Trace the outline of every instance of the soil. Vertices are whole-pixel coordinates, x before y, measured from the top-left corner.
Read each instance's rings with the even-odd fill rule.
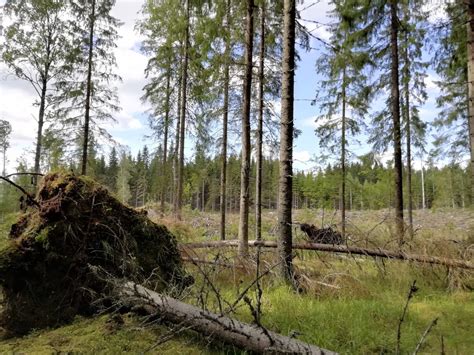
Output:
[[[44,177],[36,197],[39,207],[31,206],[11,228],[8,245],[0,251],[0,285],[3,290],[3,311],[0,317],[0,326],[13,334],[24,334],[32,329],[54,326],[71,321],[77,314],[90,315],[111,305],[107,296],[111,286],[109,280],[128,279],[143,283],[154,290],[163,291],[167,289],[178,290],[192,282],[192,278],[185,273],[181,263],[176,240],[166,227],[151,222],[144,212],[138,212],[122,204],[103,187],[89,178],[76,176],[71,173],[54,173]]]

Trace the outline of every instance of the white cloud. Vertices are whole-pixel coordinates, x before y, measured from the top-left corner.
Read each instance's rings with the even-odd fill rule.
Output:
[[[142,130],[144,126],[137,116],[147,110],[148,106],[144,105],[140,102],[141,90],[145,83],[144,72],[147,62],[147,58],[136,50],[142,38],[134,31],[135,21],[139,16],[139,11],[143,2],[132,0],[118,0],[111,13],[125,24],[119,28],[119,38],[115,52],[118,67],[116,72],[122,77],[123,81],[117,85],[119,98],[122,111],[116,115],[117,124],[110,123],[105,126],[113,133],[134,130]],[[11,147],[7,153],[9,162],[7,168],[10,172],[14,169],[19,158],[27,158],[31,164],[33,158],[32,151],[34,147],[37,125],[36,120],[38,109],[33,104],[37,96],[27,82],[21,81],[9,74],[4,64],[0,63],[0,118],[8,121],[12,124]],[[121,138],[119,143],[131,145],[135,143],[125,138]],[[0,0],[1,5],[5,0]]]
[[[311,159],[311,155],[308,151],[304,150],[305,151],[294,151],[293,154],[293,159],[296,161],[303,162],[303,163],[307,162]]]

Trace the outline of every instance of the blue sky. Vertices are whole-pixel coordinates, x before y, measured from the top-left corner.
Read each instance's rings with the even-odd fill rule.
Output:
[[[119,95],[122,111],[116,115],[117,124],[107,124],[107,129],[118,142],[130,147],[134,154],[146,144],[151,148],[157,147],[157,143],[144,137],[150,134],[144,113],[148,107],[140,102],[141,90],[145,82],[143,71],[148,59],[136,49],[141,37],[133,29],[142,1],[136,0],[118,0],[112,14],[125,23],[118,31],[121,36],[115,53],[118,65],[118,73],[124,80],[118,85]],[[6,119],[12,123],[13,129],[10,149],[8,153],[8,170],[12,171],[16,166],[19,159],[25,159],[31,163],[33,155],[33,143],[35,138],[37,109],[33,104],[35,98],[34,93],[27,83],[18,80],[10,74],[4,64],[0,63],[0,119]],[[295,169],[311,170],[316,164],[311,159],[319,154],[318,142],[314,133],[315,126],[314,119],[319,114],[317,106],[312,106],[310,101],[303,101],[313,99],[318,78],[316,74],[315,63],[322,47],[321,43],[312,38],[310,46],[317,49],[307,52],[299,48],[301,60],[298,64],[295,81],[295,126],[303,132],[294,143]],[[307,9],[300,14],[302,18],[325,23],[329,21],[327,14],[329,7],[327,2],[323,1],[308,7],[313,2],[306,1],[298,7]],[[427,80],[430,99],[421,111],[423,119],[430,121],[434,118],[437,112],[434,101],[438,91],[433,82],[436,78],[431,72]],[[310,22],[306,22],[307,27],[317,36],[326,40],[328,36],[324,26],[319,27]],[[361,147],[354,146],[350,147],[357,155],[370,151],[370,146],[364,143]],[[191,158],[193,141],[188,140],[186,148],[187,156]],[[390,152],[383,157],[390,158]],[[0,0],[1,5],[6,0]],[[415,167],[420,165],[415,162]]]

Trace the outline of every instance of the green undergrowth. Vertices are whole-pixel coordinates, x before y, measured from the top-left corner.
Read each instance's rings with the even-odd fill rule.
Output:
[[[129,314],[124,314],[122,318],[124,323],[120,325],[115,324],[109,316],[105,315],[92,318],[77,317],[73,323],[56,329],[43,330],[34,332],[22,338],[14,338],[0,342],[0,353],[5,354],[40,354],[73,353],[96,353],[115,354],[122,353],[179,354],[193,354],[205,352],[211,354],[220,353],[217,349],[212,347],[205,341],[190,333],[185,332],[176,337],[157,345],[163,338],[169,334],[170,329],[164,326],[152,325],[144,325],[142,320]]]
[[[474,314],[474,273],[442,267],[400,261],[306,251],[295,251],[295,266],[301,276],[300,283],[303,292],[298,293],[279,281],[275,272],[269,272],[262,280],[262,324],[272,330],[285,335],[297,334],[298,339],[344,354],[395,354],[397,343],[397,329],[410,286],[415,279],[419,289],[410,302],[407,314],[401,328],[401,354],[412,353],[426,328],[437,317],[438,322],[428,335],[420,352],[424,354],[441,353],[443,343],[446,354],[474,354],[474,338],[471,333]],[[153,346],[169,329],[163,326],[143,326],[139,318],[124,315],[125,324],[112,332],[108,328],[108,315],[94,318],[77,318],[73,324],[61,328],[36,332],[26,337],[0,342],[0,353],[102,352],[109,353],[131,352],[141,353]],[[218,291],[224,311],[255,278],[255,250],[251,250],[251,259],[242,263],[243,267],[228,267],[202,264],[198,267],[188,263],[185,269],[196,278],[195,284],[189,289],[185,301],[215,311],[219,309],[217,297],[209,283]],[[466,258],[466,254],[460,254],[462,243],[471,239],[472,231],[468,212],[443,211],[439,212],[417,212],[415,220],[424,226],[407,245],[411,253],[434,253],[446,257]],[[193,213],[184,216],[182,223],[167,217],[161,221],[170,228],[180,242],[218,240],[218,215]],[[385,213],[369,211],[352,216],[355,225],[348,227],[360,246],[373,245],[390,249],[390,226],[381,222]],[[234,349],[215,345],[211,348],[205,339],[190,332],[183,332],[153,349],[151,353],[163,354],[226,353],[239,353]],[[236,257],[235,249],[221,250],[195,250],[190,257],[212,260],[231,266],[243,261]],[[275,238],[276,215],[266,212],[263,221],[265,239]],[[248,322],[254,321],[249,306],[242,299],[232,317]],[[319,218],[314,211],[299,211],[298,222],[318,224]],[[264,270],[276,264],[274,251],[263,251],[260,270]],[[227,229],[231,237],[237,232],[238,215],[229,215]],[[247,294],[252,306],[256,306],[257,289],[253,286]],[[297,241],[302,239],[301,231],[296,233]],[[461,243],[450,243],[449,239],[458,239]],[[439,227],[444,221],[452,221]]]

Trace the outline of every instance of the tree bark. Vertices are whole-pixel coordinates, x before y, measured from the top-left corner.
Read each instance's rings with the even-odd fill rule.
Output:
[[[256,239],[261,240],[262,219],[261,217],[262,211],[262,166],[263,154],[262,150],[263,142],[263,122],[264,100],[264,69],[265,47],[265,0],[263,0],[261,7],[260,32],[260,47],[259,70],[258,76],[259,78],[259,88],[258,86],[259,94],[258,122],[257,137],[257,146],[256,175],[256,199],[255,203],[256,213]]]
[[[292,282],[293,278],[292,251],[292,183],[293,173],[292,169],[293,149],[293,117],[294,83],[295,59],[295,25],[296,7],[295,0],[284,0],[283,19],[283,47],[282,70],[282,89],[281,110],[280,133],[280,152],[279,157],[280,161],[279,186],[279,196],[278,213],[279,231],[278,244],[279,256],[282,262],[280,268],[281,276],[286,280]]]
[[[226,193],[227,181],[227,161],[228,127],[229,87],[229,83],[230,79],[229,75],[230,67],[230,53],[231,47],[230,38],[230,5],[231,7],[230,0],[227,0],[226,11],[226,20],[227,32],[226,45],[224,55],[224,96],[223,119],[222,151],[221,156],[221,170],[220,193],[220,239],[225,241],[226,235],[226,209],[227,197]]]
[[[405,113],[406,135],[407,182],[407,191],[408,203],[407,207],[408,217],[408,233],[410,237],[413,236],[413,204],[412,181],[412,169],[411,146],[411,128],[410,105],[410,94],[409,90],[410,78],[409,51],[408,33],[405,29],[404,38],[405,43],[404,54],[404,89]],[[405,14],[406,22],[408,25],[409,13],[408,4],[405,4]]]
[[[161,174],[163,175],[161,191],[160,206],[161,216],[164,216],[165,209],[165,205],[166,191],[168,184],[168,166],[167,161],[168,139],[169,124],[170,104],[170,90],[171,72],[170,68],[168,68],[166,80],[166,90],[165,107],[164,130],[163,154],[162,161],[163,166]]]
[[[172,323],[177,324],[184,328],[189,328],[205,335],[214,337],[218,340],[257,353],[290,353],[323,354],[329,355],[335,353],[301,341],[268,330],[260,326],[252,325],[235,320],[226,316],[216,314],[188,304],[175,299],[155,292],[132,282],[126,282],[121,289],[122,297],[126,298],[131,297],[131,303],[139,304],[144,302],[148,305],[154,307],[154,312],[160,315],[160,317]]]
[[[391,32],[390,30],[391,39],[391,112],[393,123],[394,155],[395,197],[395,221],[399,247],[403,244],[404,238],[403,203],[403,179],[402,172],[403,168],[402,163],[401,138],[400,119],[399,71],[398,36],[399,24],[399,20],[397,15],[398,7],[398,0],[390,0],[391,24]]]
[[[468,261],[455,259],[450,259],[439,257],[424,255],[420,255],[408,254],[403,252],[380,249],[372,249],[357,247],[351,247],[340,245],[313,243],[298,243],[293,245],[293,249],[306,250],[310,250],[328,252],[349,254],[369,256],[411,261],[423,263],[442,265],[444,266],[474,270],[474,264]],[[237,247],[238,243],[234,240],[228,240],[226,241],[213,241],[197,243],[187,243],[179,246],[185,249],[216,248],[233,247]],[[252,240],[247,243],[251,247],[255,247],[278,248],[278,243],[274,241],[260,241]]]
[[[187,88],[188,51],[189,45],[189,20],[190,22],[189,0],[185,0],[186,24],[183,54],[184,55],[183,62],[181,85],[182,85],[181,103],[180,124],[179,156],[178,173],[178,181],[176,211],[176,219],[181,220],[182,201],[183,195],[184,171],[184,153],[185,131],[186,114]]]
[[[82,163],[81,174],[86,176],[87,172],[87,165],[89,144],[90,108],[91,100],[92,82],[93,48],[94,33],[95,17],[95,10],[96,0],[92,0],[92,7],[90,19],[89,37],[88,60],[87,80],[86,85],[86,94],[85,109],[83,146],[82,159]]]
[[[346,71],[345,65],[343,69],[342,88],[342,124],[341,131],[342,129],[341,148],[341,236],[345,239],[346,219],[346,203],[345,198],[346,192],[346,86],[347,82]]]
[[[42,149],[42,144],[44,120],[45,108],[46,103],[47,81],[46,79],[48,74],[46,73],[42,81],[42,86],[41,90],[40,103],[38,118],[38,124],[36,146],[35,159],[34,172],[38,174],[42,171],[40,171],[40,165]],[[35,187],[37,186],[37,180],[38,182],[37,176],[34,176],[33,179]]]
[[[467,5],[468,18],[467,29],[467,49],[468,81],[468,117],[470,152],[471,178],[471,204],[474,204],[474,1],[466,1]]]
[[[180,133],[180,123],[181,119],[180,116],[181,110],[180,112],[181,104],[181,89],[182,77],[181,79],[182,71],[182,67],[178,76],[177,89],[178,93],[177,104],[177,114],[175,136],[175,141],[173,165],[173,212],[176,217],[177,213],[177,201],[178,179],[178,173],[177,175],[178,168],[178,164]]]
[[[247,247],[248,235],[249,203],[250,156],[251,146],[250,137],[250,109],[251,99],[252,67],[253,44],[254,30],[253,22],[254,8],[254,0],[247,0],[246,9],[245,55],[245,73],[243,85],[242,131],[242,150],[241,173],[240,206],[239,237],[240,242],[239,253],[243,256],[248,255],[248,245]]]

